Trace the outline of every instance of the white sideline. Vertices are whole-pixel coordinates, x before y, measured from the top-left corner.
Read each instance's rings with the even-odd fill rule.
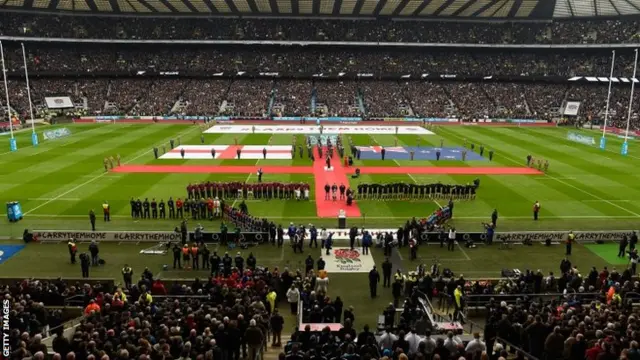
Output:
[[[634,212],[621,206],[616,204],[611,201],[604,199],[588,191],[575,186],[560,179],[561,178],[554,177],[544,172],[544,176],[570,187],[575,189],[600,201],[607,203],[628,213],[633,215],[637,218],[640,218],[640,214]],[[522,165],[522,161],[518,161],[509,155],[503,154],[502,157],[518,165]],[[454,133],[448,132],[460,140],[462,137]]]
[[[73,188],[35,207],[24,213],[25,216],[40,208],[69,194],[83,187],[88,184],[93,182],[101,178],[110,173],[111,172],[106,171]],[[139,155],[122,163],[127,164],[136,160],[144,156],[153,151],[152,149],[145,151]],[[193,127],[180,133],[176,136],[182,136],[194,130],[195,129],[200,129],[196,127]]]
[[[74,139],[74,141],[71,141],[66,143],[62,143],[62,146],[70,145],[71,144],[76,143],[82,140],[82,138]],[[35,155],[55,149],[57,147],[48,147],[50,148],[35,153],[30,155]],[[102,129],[102,127],[96,127],[96,128],[88,130],[84,132],[83,132],[79,134],[83,134],[94,131]],[[8,154],[13,153],[13,151],[7,151],[9,152],[0,153],[0,157],[1,156]],[[51,144],[48,142],[39,142],[39,145],[46,145]],[[32,130],[30,129],[23,129],[26,130]],[[16,131],[13,132],[16,133]],[[17,149],[20,150],[20,148]],[[9,138],[8,136],[7,139]]]

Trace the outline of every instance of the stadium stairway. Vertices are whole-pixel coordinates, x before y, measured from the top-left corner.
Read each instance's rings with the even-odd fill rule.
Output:
[[[264,352],[262,360],[278,360],[278,357],[279,353],[284,351],[285,346],[289,341],[291,339],[291,335],[289,334],[285,334],[283,333],[281,337],[282,346],[280,347],[273,347],[270,345],[272,340],[270,337],[266,352]]]

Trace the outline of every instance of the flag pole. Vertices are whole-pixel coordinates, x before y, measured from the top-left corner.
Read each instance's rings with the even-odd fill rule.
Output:
[[[21,43],[23,58],[24,67],[26,83],[28,97],[30,114],[31,119],[32,131],[32,142],[33,146],[38,146],[38,139],[35,130],[34,114],[33,109],[31,97],[29,80],[25,48],[24,43]]]
[[[7,74],[5,64],[4,52],[2,43],[0,40],[0,55],[2,62],[3,79],[4,83],[6,98],[6,102],[7,114],[9,122],[10,134],[10,151],[17,151],[17,146],[15,138],[14,138],[12,121],[11,116],[9,97],[8,87],[7,80]]]
[[[638,49],[635,49],[635,56],[634,69],[633,73],[631,91],[629,104],[627,120],[627,124],[625,134],[624,142],[621,149],[621,155],[627,155],[628,151],[628,137],[630,128],[630,124],[632,108],[633,97],[636,80],[636,76],[638,57]]]
[[[609,112],[610,100],[612,84],[613,75],[615,62],[615,49],[612,52],[612,58],[610,75],[609,79],[608,92],[606,104],[606,107],[604,123],[602,137],[600,143],[600,149],[604,150],[606,146],[606,130]]]

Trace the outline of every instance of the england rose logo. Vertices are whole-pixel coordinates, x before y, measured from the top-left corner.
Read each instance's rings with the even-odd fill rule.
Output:
[[[361,263],[360,254],[357,250],[344,249],[338,249],[334,251],[335,261],[342,264],[346,264]]]

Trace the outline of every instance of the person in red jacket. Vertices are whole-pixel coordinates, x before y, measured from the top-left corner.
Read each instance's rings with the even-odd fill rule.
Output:
[[[160,279],[156,279],[153,284],[151,289],[152,295],[166,295],[167,293],[166,289],[163,283]]]
[[[213,215],[214,203],[213,199],[209,197],[207,200],[207,204],[208,214],[209,219],[211,220],[213,219]]]
[[[180,197],[176,200],[177,216],[179,218],[183,218],[183,202]]]

